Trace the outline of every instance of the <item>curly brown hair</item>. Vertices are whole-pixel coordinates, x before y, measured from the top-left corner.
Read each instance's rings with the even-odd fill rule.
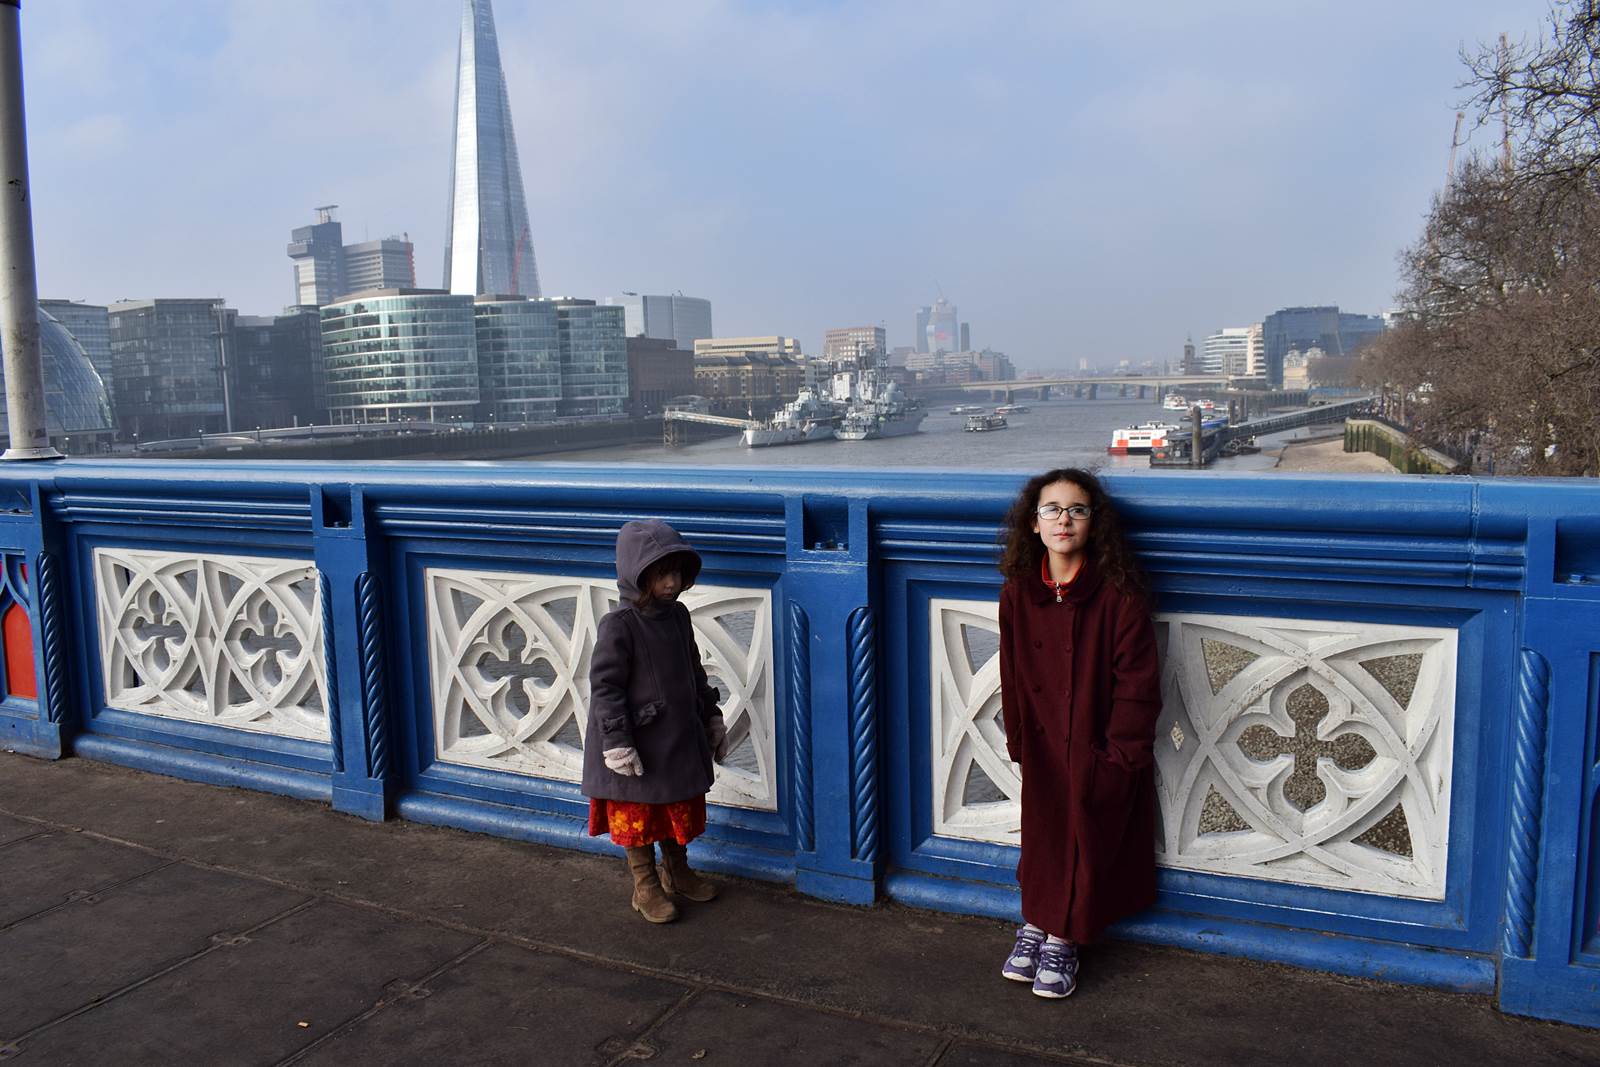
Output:
[[[1008,579],[1030,579],[1039,575],[1044,546],[1033,526],[1040,495],[1046,487],[1062,481],[1078,486],[1087,495],[1092,514],[1088,544],[1088,555],[1109,581],[1126,594],[1147,597],[1147,586],[1143,572],[1125,536],[1118,511],[1098,478],[1091,471],[1075,468],[1063,468],[1047,471],[1028,480],[1007,512],[999,538],[1003,548],[999,568]]]

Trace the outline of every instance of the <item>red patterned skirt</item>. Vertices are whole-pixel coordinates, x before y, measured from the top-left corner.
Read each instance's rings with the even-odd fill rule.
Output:
[[[639,847],[670,839],[685,846],[703,832],[706,825],[706,800],[702,795],[687,800],[668,803],[646,803],[591,798],[588,829],[589,836],[609,835],[614,844],[624,847]]]

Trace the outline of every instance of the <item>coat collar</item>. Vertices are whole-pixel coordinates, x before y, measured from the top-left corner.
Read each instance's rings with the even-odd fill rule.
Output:
[[[1102,581],[1102,575],[1092,559],[1086,556],[1076,576],[1063,592],[1062,603],[1081,604],[1094,595]],[[1055,602],[1055,594],[1050,586],[1035,575],[1025,585],[1032,591],[1030,596],[1036,603],[1046,604]]]

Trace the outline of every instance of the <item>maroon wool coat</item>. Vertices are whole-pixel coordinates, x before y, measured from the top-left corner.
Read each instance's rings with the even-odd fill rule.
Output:
[[[1156,894],[1155,846],[1154,730],[1161,707],[1159,672],[1153,626],[1145,603],[1107,583],[1087,560],[1060,601],[1039,576],[1009,580],[1002,589],[999,614],[1002,708],[1009,755],[1022,769],[1021,859],[1017,870],[1024,918],[1050,933],[1077,942],[1093,941],[1109,923],[1152,905]]]

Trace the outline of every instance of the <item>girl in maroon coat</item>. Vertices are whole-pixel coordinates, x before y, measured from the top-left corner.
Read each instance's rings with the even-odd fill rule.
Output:
[[[1003,719],[1010,758],[1022,767],[1021,853],[1018,871],[1024,921],[1001,973],[1008,979],[1031,982],[1036,996],[1068,997],[1076,986],[1079,944],[1095,939],[1107,924],[1152,905],[1156,894],[1153,741],[1161,701],[1156,645],[1142,578],[1109,498],[1095,476],[1080,469],[1051,470],[1028,481],[1007,515],[1001,568],[1006,577],[999,608]]]

